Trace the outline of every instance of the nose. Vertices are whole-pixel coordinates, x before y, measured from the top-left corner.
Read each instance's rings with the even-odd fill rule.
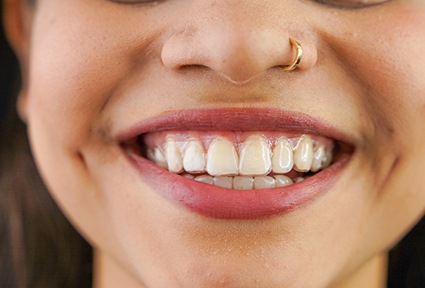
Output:
[[[304,50],[309,51],[309,56],[304,52],[303,59],[299,66],[300,69],[305,69],[314,64],[314,54],[311,47],[304,47],[307,42],[302,40],[300,35],[289,35],[288,27],[290,26],[289,20],[275,15],[269,8],[264,12],[258,13],[258,9],[252,5],[244,5],[247,1],[238,1],[236,5],[224,4],[234,1],[222,1],[220,7],[212,6],[195,9],[190,15],[198,15],[177,25],[164,43],[161,54],[162,61],[167,68],[174,70],[182,70],[189,67],[200,66],[211,70],[230,81],[234,83],[244,83],[272,68],[286,66],[292,63],[295,57],[295,52],[288,38],[292,37],[300,42]]]

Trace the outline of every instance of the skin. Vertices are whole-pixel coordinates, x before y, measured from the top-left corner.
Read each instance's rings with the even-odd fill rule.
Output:
[[[366,287],[358,283],[368,283],[367,287],[384,287],[385,254],[425,213],[425,191],[421,177],[425,167],[425,59],[425,2],[421,0],[397,0],[357,9],[345,9],[306,0],[266,1],[170,0],[154,5],[124,5],[104,0],[40,0],[35,10],[25,7],[22,1],[7,0],[5,14],[9,38],[21,61],[24,80],[18,108],[29,129],[30,140],[38,166],[52,194],[71,221],[92,244],[95,251],[95,287],[107,287],[116,282],[131,287]],[[301,112],[323,119],[350,136],[355,151],[337,183],[319,200],[292,212],[266,220],[218,220],[199,216],[165,200],[147,185],[125,158],[113,135],[136,123],[171,110],[198,108],[269,107]],[[275,66],[289,64],[293,58],[287,37],[296,38],[304,47],[304,58],[295,72],[286,72]]]

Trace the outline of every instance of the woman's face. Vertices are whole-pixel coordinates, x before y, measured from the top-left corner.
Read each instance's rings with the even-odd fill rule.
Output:
[[[148,287],[337,287],[370,259],[392,247],[424,213],[425,191],[422,176],[425,166],[425,2],[421,0],[329,0],[328,4],[312,0],[243,0],[235,1],[201,0],[136,1],[128,0],[39,0],[22,42],[18,43],[27,76],[19,106],[27,122],[34,155],[49,189],[69,218],[99,253],[111,259],[135,280]],[[296,57],[288,38],[296,39],[304,49],[299,68],[291,72],[282,68]],[[188,174],[243,190],[221,188],[183,177],[181,165]],[[285,174],[291,178],[304,177],[304,181],[285,187],[251,190],[286,181]],[[323,151],[325,159],[317,158],[319,172],[308,172],[313,156],[319,157]],[[326,168],[331,153],[334,164]],[[289,174],[285,172],[288,165],[294,168]]]

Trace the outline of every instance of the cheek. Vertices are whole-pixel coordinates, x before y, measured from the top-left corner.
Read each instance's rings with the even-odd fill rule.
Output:
[[[357,76],[362,85],[363,97],[362,101],[369,104],[367,113],[374,128],[373,135],[369,136],[373,145],[379,145],[380,151],[371,146],[369,154],[376,154],[374,170],[379,171],[387,160],[394,157],[394,161],[391,166],[378,195],[377,205],[381,210],[381,217],[377,218],[376,229],[380,233],[372,232],[374,238],[383,239],[383,235],[398,235],[410,227],[425,212],[425,191],[420,179],[425,167],[425,148],[423,144],[425,140],[425,56],[425,7],[423,6],[402,9],[394,13],[394,17],[389,17],[382,20],[383,24],[375,27],[371,36],[361,40],[362,45],[351,43],[360,47],[352,55],[356,62]]]
[[[87,138],[81,133],[88,132],[89,126],[99,116],[102,107],[109,97],[117,78],[118,71],[110,71],[111,63],[104,59],[112,59],[107,51],[96,51],[96,45],[92,43],[84,44],[84,47],[76,47],[72,40],[63,46],[52,44],[57,42],[68,41],[69,39],[62,39],[53,34],[48,35],[53,39],[44,39],[36,44],[32,58],[31,69],[31,77],[29,95],[29,113],[42,113],[48,122],[52,122],[53,129],[60,133],[69,140],[72,135],[76,135],[80,139]],[[44,57],[45,53],[49,53],[49,57]]]
[[[396,100],[402,102],[409,103],[416,108],[422,107],[425,102],[425,79],[423,76],[425,72],[425,59],[424,55],[425,45],[425,6],[424,8],[415,10],[411,9],[402,10],[399,17],[395,17],[390,24],[386,26],[378,32],[382,35],[380,39],[376,39],[377,53],[381,52],[378,58],[379,62],[376,65],[380,72],[376,75],[382,75],[380,78],[381,81],[380,86],[384,87],[389,86],[384,91],[389,93],[392,96],[398,96]],[[378,50],[381,43],[381,51]],[[383,82],[386,81],[386,86]]]
[[[354,62],[349,64],[357,70],[356,75],[361,81],[366,97],[365,101],[374,102],[381,107],[382,112],[386,114],[393,113],[399,114],[394,116],[403,116],[401,120],[409,114],[403,109],[419,112],[418,108],[423,107],[425,103],[425,61],[424,53],[425,47],[425,6],[399,8],[374,26],[370,24],[373,33],[363,34],[359,32],[359,36],[348,43],[350,48],[345,47],[345,51]]]
[[[155,35],[152,30],[131,29],[136,18],[124,18],[121,9],[113,13],[101,9],[111,9],[109,4],[104,7],[96,2],[78,3],[74,5],[65,2],[53,3],[49,2],[40,6],[34,23],[31,55],[28,108],[28,113],[37,113],[51,124],[51,129],[59,136],[66,140],[68,146],[72,145],[76,148],[82,145],[89,137],[95,126],[99,126],[105,113],[104,109],[112,98],[116,97],[117,91],[126,85],[127,80],[136,69],[141,70],[144,63],[144,53]],[[150,19],[139,16],[137,20],[138,25],[142,25]],[[92,14],[93,9],[97,9],[96,18]],[[63,9],[67,12],[57,14]],[[122,32],[125,26],[126,34]]]
[[[364,242],[377,249],[382,249],[383,245],[390,247],[425,211],[425,191],[421,179],[425,166],[425,90],[425,37],[425,5],[421,4],[415,5],[395,3],[382,6],[382,14],[378,8],[375,16],[360,16],[356,19],[332,26],[338,27],[334,34],[327,34],[324,27],[324,40],[336,54],[338,60],[356,89],[351,92],[361,108],[364,143],[360,153],[364,155],[361,170],[364,175],[369,175],[366,188],[373,204],[365,235]]]
[[[98,197],[99,185],[94,180],[83,160],[81,151],[90,146],[96,145],[103,141],[96,132],[97,127],[102,126],[103,109],[124,79],[130,72],[135,62],[133,58],[135,49],[143,49],[149,42],[149,38],[145,37],[146,42],[134,42],[135,38],[139,39],[140,35],[121,35],[122,27],[110,27],[111,20],[101,19],[102,15],[113,15],[109,13],[100,13],[97,18],[87,11],[78,10],[79,5],[67,5],[67,1],[45,1],[40,4],[33,28],[29,84],[26,107],[31,144],[37,164],[47,185],[53,196],[74,224],[83,231],[90,231],[87,236],[96,235],[97,239],[109,239],[105,242],[113,242],[108,235],[107,218]],[[122,45],[136,48],[123,51]],[[57,12],[67,10],[61,14]],[[117,247],[111,243],[111,247]]]
[[[363,122],[366,140],[376,143],[384,144],[382,152],[389,153],[409,149],[413,146],[422,147],[419,143],[423,140],[422,133],[425,129],[425,116],[424,112],[425,102],[425,63],[424,51],[425,45],[425,5],[396,5],[392,6],[388,5],[382,12],[372,16],[368,15],[338,26],[338,32],[332,35],[327,35],[327,40],[333,48],[351,80],[356,83],[355,97],[364,111],[360,113],[365,116]],[[367,153],[374,162],[385,158],[371,146]],[[364,33],[364,29],[368,29],[369,33]],[[386,147],[393,151],[385,151]],[[353,26],[354,22],[359,24]]]

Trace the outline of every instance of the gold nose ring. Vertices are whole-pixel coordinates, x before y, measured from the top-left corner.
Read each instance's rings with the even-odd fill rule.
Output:
[[[294,60],[292,64],[283,66],[283,70],[288,71],[292,71],[296,69],[300,63],[301,61],[303,52],[301,44],[297,41],[292,38],[289,38],[289,41],[291,45],[296,51],[295,59]]]

